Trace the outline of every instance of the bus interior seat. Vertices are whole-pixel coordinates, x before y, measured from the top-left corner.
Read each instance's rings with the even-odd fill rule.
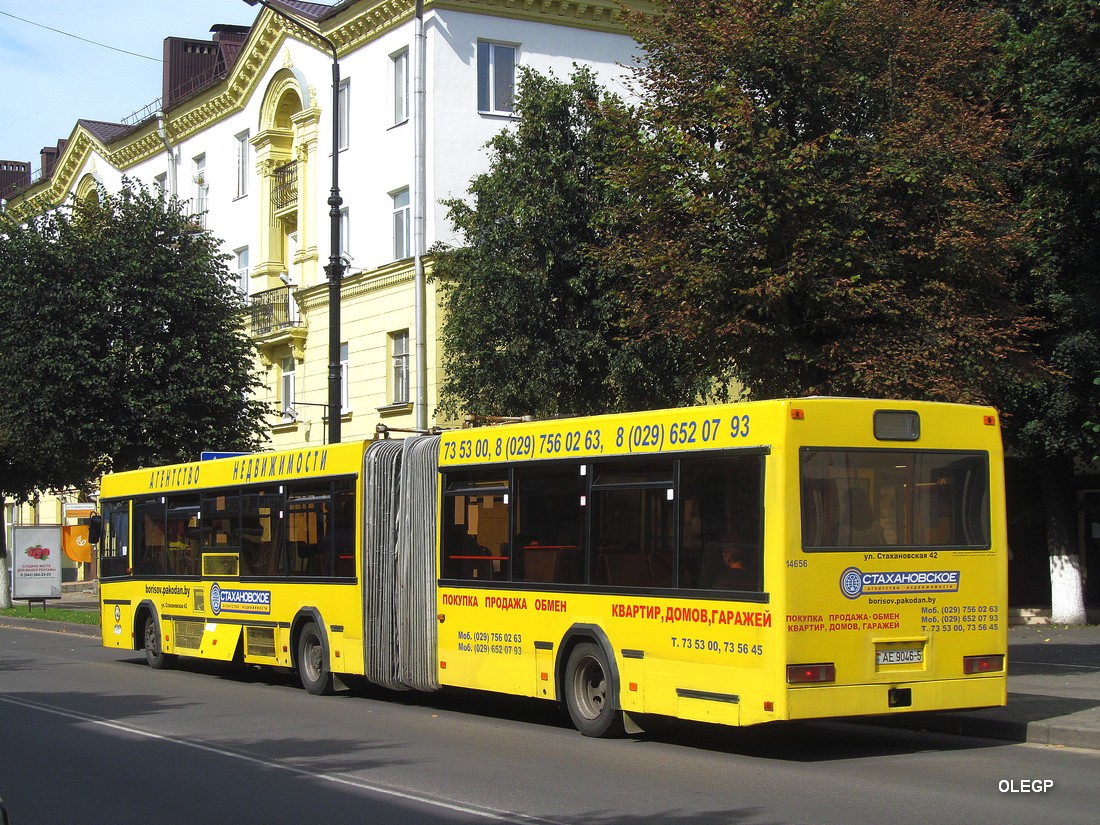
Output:
[[[597,564],[597,583],[615,586],[646,587],[652,587],[652,573],[648,557],[640,554],[603,554],[598,557]]]
[[[523,551],[524,565],[524,580],[532,582],[551,582],[556,581],[556,571],[558,560],[558,549],[547,547],[524,547]]]

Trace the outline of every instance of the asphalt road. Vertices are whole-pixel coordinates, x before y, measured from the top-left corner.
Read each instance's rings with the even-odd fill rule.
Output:
[[[380,823],[526,822],[613,825],[620,823],[800,823],[1057,822],[1061,824],[1095,822],[1100,753],[836,723],[801,724],[734,730],[676,723],[662,726],[639,738],[618,741],[588,740],[572,730],[563,714],[550,704],[474,694],[423,695],[362,691],[329,697],[308,696],[290,675],[186,661],[176,670],[151,671],[142,657],[101,649],[94,639],[0,627],[0,790],[16,825],[111,823]]]

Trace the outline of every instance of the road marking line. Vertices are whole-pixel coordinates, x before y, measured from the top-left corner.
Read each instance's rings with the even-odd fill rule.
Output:
[[[1100,670],[1100,667],[1088,665],[1079,665],[1063,663],[1041,662],[1030,661],[1011,659],[1009,664],[1020,664],[1058,668],[1073,668],[1089,670]]]
[[[157,733],[127,724],[47,704],[0,694],[0,700],[9,704],[40,711],[141,737],[186,747],[228,758],[235,759],[263,767],[283,770],[294,774],[431,806],[463,814],[473,815],[486,819],[507,822],[521,821],[535,825],[566,825],[562,822],[513,812],[477,807],[383,786],[345,775],[324,773],[224,748]]]

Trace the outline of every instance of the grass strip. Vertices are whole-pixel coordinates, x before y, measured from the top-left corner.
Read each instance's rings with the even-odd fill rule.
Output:
[[[44,608],[20,606],[0,610],[0,616],[41,619],[64,622],[94,625],[100,625],[100,615],[98,610],[76,610],[48,607]]]

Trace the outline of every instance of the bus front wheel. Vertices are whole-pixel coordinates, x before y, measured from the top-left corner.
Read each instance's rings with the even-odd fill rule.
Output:
[[[624,734],[624,723],[622,711],[615,708],[609,685],[610,666],[603,651],[598,645],[586,642],[577,645],[568,658],[564,683],[566,704],[574,725],[583,735],[593,737],[616,737]]]
[[[326,662],[323,639],[316,623],[310,622],[303,627],[299,638],[298,653],[298,671],[303,686],[311,695],[329,695],[333,693],[333,676]]]
[[[146,619],[144,629],[144,646],[147,663],[152,669],[161,669],[171,666],[177,657],[173,654],[168,654],[163,651],[157,620],[150,614]]]

